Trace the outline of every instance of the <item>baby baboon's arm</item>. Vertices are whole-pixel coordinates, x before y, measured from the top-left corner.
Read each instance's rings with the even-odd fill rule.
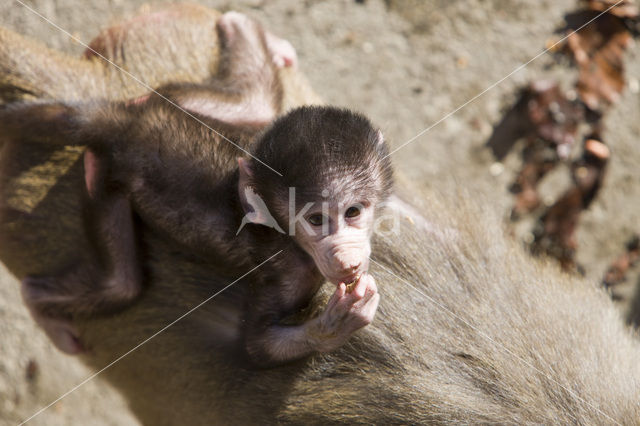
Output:
[[[249,304],[245,326],[245,350],[251,363],[260,367],[268,367],[296,360],[318,352],[330,352],[342,346],[354,332],[371,323],[376,312],[380,297],[376,287],[375,281],[371,275],[366,274],[361,277],[351,292],[347,292],[345,284],[338,286],[322,313],[316,317],[300,325],[282,325],[278,322],[283,318],[275,312],[283,312],[282,295],[273,294],[273,291],[286,291],[283,287],[263,289]]]

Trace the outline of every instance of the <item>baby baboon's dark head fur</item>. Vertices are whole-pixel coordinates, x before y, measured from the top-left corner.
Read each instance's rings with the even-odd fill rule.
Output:
[[[306,201],[320,199],[323,189],[330,192],[322,198],[335,198],[337,191],[374,196],[380,201],[389,195],[393,183],[391,161],[381,132],[373,127],[369,120],[362,115],[348,110],[334,107],[306,106],[294,110],[277,120],[257,143],[254,155],[269,166],[281,173],[282,177],[255,161],[253,181],[258,192],[269,201],[283,199],[288,187],[296,187],[296,196]]]

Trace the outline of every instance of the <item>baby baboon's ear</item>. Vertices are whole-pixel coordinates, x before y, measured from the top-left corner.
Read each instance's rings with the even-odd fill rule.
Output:
[[[270,213],[265,203],[255,191],[252,184],[252,180],[253,174],[251,160],[242,158],[238,158],[239,172],[238,188],[240,200],[244,211],[246,215],[245,218],[252,223],[266,225],[272,227],[276,226],[279,229],[276,222]]]
[[[376,129],[376,141],[377,145],[381,145],[385,142],[383,133],[382,132],[379,128],[377,131]]]
[[[239,170],[238,189],[241,203],[244,211],[248,213],[253,211],[250,204],[248,193],[253,191],[251,187],[251,183],[253,176],[253,172],[251,168],[251,161],[241,157],[237,159]]]

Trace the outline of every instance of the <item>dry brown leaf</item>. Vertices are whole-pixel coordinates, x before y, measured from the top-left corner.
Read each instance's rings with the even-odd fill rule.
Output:
[[[583,112],[579,105],[568,100],[556,82],[548,80],[542,80],[531,83],[525,94],[528,98],[527,107],[527,114],[532,126],[531,131],[535,136],[555,145],[560,158],[566,158],[575,141],[578,124],[583,118]]]
[[[603,279],[603,285],[608,288],[617,285],[625,280],[627,271],[637,263],[640,259],[640,236],[636,235],[626,244],[626,252],[624,253],[614,261],[610,265]]]
[[[522,93],[520,100],[507,115],[511,127],[518,131],[511,134],[505,132],[501,134],[515,138],[526,137],[527,145],[522,153],[523,166],[514,183],[511,187],[511,191],[517,196],[512,213],[512,219],[516,219],[521,215],[532,211],[540,205],[540,198],[537,191],[538,182],[551,170],[555,167],[559,160],[567,158],[575,141],[578,125],[584,118],[583,108],[577,103],[569,101],[556,82],[549,80],[541,80],[530,84]],[[508,146],[504,141],[500,143],[492,138],[489,144]],[[498,134],[499,126],[494,134]],[[515,141],[510,141],[510,146]]]
[[[609,12],[604,14],[577,32],[572,32],[598,16],[599,12],[592,10],[585,10],[567,16],[568,29],[567,49],[577,64],[579,72],[579,78],[576,86],[581,99],[591,110],[599,110],[617,101],[625,85],[623,57],[625,51],[632,41],[631,35],[621,18]]]
[[[596,136],[585,139],[583,156],[572,165],[572,177],[574,183],[564,195],[553,204],[539,220],[538,228],[535,233],[535,240],[533,246],[534,252],[545,253],[558,259],[562,267],[567,270],[575,269],[574,255],[577,245],[575,238],[575,232],[581,212],[590,205],[601,187],[610,153],[608,148]]]
[[[582,209],[582,194],[579,188],[573,186],[559,199],[554,203],[540,219],[538,227],[534,232],[535,238],[532,248],[533,252],[539,254],[544,253],[552,257],[556,258],[564,269],[569,270],[575,269],[575,264],[574,257],[577,244],[575,238],[575,232]]]
[[[584,0],[590,10],[601,12],[608,10],[608,13],[621,18],[638,18],[638,7],[631,1],[624,1],[620,2],[615,0]]]

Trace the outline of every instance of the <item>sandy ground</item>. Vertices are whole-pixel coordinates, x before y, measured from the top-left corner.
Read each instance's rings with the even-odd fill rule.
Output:
[[[369,115],[385,132],[392,145],[398,147],[426,129],[430,129],[392,156],[396,166],[420,185],[448,188],[471,186],[506,217],[513,200],[507,189],[518,168],[520,160],[514,150],[505,160],[505,172],[495,177],[488,172],[494,160],[483,146],[505,110],[515,100],[515,89],[531,80],[553,75],[570,84],[576,72],[545,54],[444,120],[440,120],[541,52],[554,30],[562,25],[564,13],[576,9],[576,0],[430,0],[306,1],[268,0],[222,1],[200,1],[219,10],[237,9],[258,19],[275,32],[291,41],[297,49],[301,66],[313,86],[330,103],[351,107]],[[59,354],[36,328],[19,302],[18,283],[0,268],[0,424],[16,424],[73,387],[91,374],[75,360]],[[625,240],[640,227],[640,147],[635,137],[640,131],[638,95],[627,89],[618,105],[607,115],[605,139],[613,151],[605,184],[593,206],[580,218],[578,261],[586,268],[588,279],[599,280],[608,263],[623,250]],[[99,379],[87,383],[34,419],[31,424],[53,425],[90,424],[136,424],[118,395]],[[96,35],[99,28],[125,14],[131,13],[144,3],[140,0],[29,0],[24,2],[63,28],[86,42]],[[48,42],[50,46],[79,54],[83,48],[14,0],[4,0],[0,6],[0,25]],[[563,191],[567,183],[566,170],[562,168],[543,181],[544,193],[549,200]],[[627,54],[627,73],[630,78],[640,77],[640,56],[633,46]],[[627,302],[638,280],[636,272],[619,292]],[[521,238],[531,226],[525,221],[516,228]]]

